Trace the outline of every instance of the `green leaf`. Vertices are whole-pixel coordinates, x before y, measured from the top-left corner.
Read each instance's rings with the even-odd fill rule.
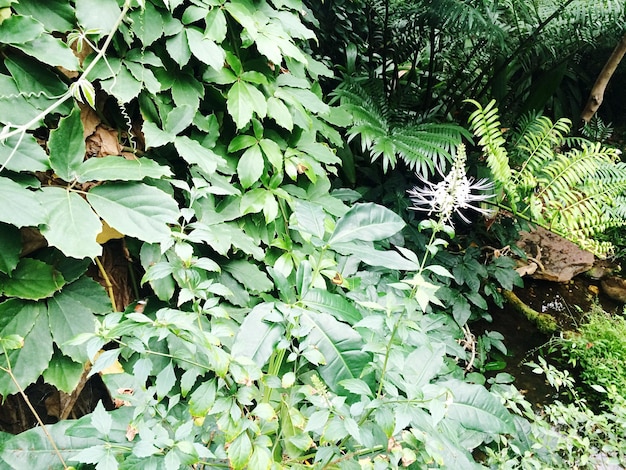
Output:
[[[50,168],[48,156],[32,135],[28,134],[22,136],[16,135],[0,142],[0,166],[16,172],[23,171],[35,172],[38,171],[46,171]]]
[[[44,223],[46,218],[44,209],[35,193],[25,188],[8,178],[0,177],[0,222],[4,222],[17,227],[32,226],[37,226]]]
[[[69,116],[61,119],[58,128],[52,131],[48,143],[50,154],[50,164],[52,168],[59,177],[65,181],[69,182],[74,180],[77,175],[77,171],[85,156],[85,140],[83,135],[84,131],[80,116],[80,110],[76,105]]]
[[[207,175],[211,175],[215,173],[219,165],[225,164],[225,160],[210,149],[205,147],[198,142],[186,136],[179,136],[175,138],[174,144],[181,157],[190,164],[196,164]]]
[[[44,63],[55,67],[60,66],[72,71],[79,70],[80,66],[77,58],[72,51],[61,39],[46,34],[32,41],[13,45],[15,47],[28,55],[33,57]]]
[[[183,67],[188,63],[192,53],[189,47],[187,36],[184,30],[182,30],[175,35],[167,39],[166,44],[166,49],[171,58],[181,67]]]
[[[3,292],[5,296],[17,297],[23,299],[36,300],[48,297],[61,288],[65,283],[62,275],[51,266],[41,261],[29,258],[22,258],[13,272],[10,278],[4,275],[0,276],[0,292]]]
[[[332,248],[339,253],[346,255],[353,255],[358,259],[371,266],[379,266],[394,270],[415,271],[419,270],[420,265],[404,257],[395,251],[389,250],[378,250],[373,247],[371,243],[355,241],[356,242],[342,242],[333,244]]]
[[[64,0],[48,0],[44,3],[39,0],[20,0],[19,3],[12,4],[12,7],[19,15],[30,16],[42,23],[45,28],[49,31],[64,32],[71,30],[74,26],[75,21],[74,14],[74,8]]]
[[[0,223],[0,250],[0,272],[7,274],[14,270],[18,263],[20,254],[22,247],[20,230],[11,225]]]
[[[264,319],[270,315],[276,314],[273,303],[263,303],[254,307],[245,317],[238,331],[234,341],[231,353],[235,358],[240,356],[247,357],[255,361],[258,366],[262,367],[266,364],[283,334],[283,328],[280,324],[267,321]]]
[[[192,53],[201,61],[216,70],[220,70],[224,66],[225,54],[224,50],[211,39],[205,36],[195,28],[191,27],[186,30],[188,45]]]
[[[104,287],[94,280],[87,276],[83,276],[70,284],[65,286],[62,292],[64,296],[73,299],[94,313],[101,314],[110,312],[112,308],[110,299],[106,293]]]
[[[248,188],[258,181],[263,174],[264,170],[264,159],[259,145],[255,144],[247,149],[240,158],[237,167],[237,173],[241,183],[244,188]]]
[[[48,366],[43,373],[43,377],[46,383],[54,386],[64,392],[70,394],[75,390],[79,383],[84,371],[84,367],[83,363],[74,362],[74,361],[56,349]]]
[[[206,26],[205,33],[206,37],[218,43],[220,43],[225,40],[227,32],[227,22],[223,10],[220,8],[212,8],[206,16],[205,21]]]
[[[371,355],[361,350],[364,345],[360,335],[355,330],[345,323],[340,322],[330,315],[325,313],[319,313],[303,310],[300,319],[302,325],[312,328],[304,340],[307,345],[316,347],[324,357],[327,364],[317,367],[320,375],[330,389],[336,393],[344,393],[340,382],[347,379],[359,379],[371,359]]]
[[[52,339],[50,335],[46,312],[45,303],[26,302],[16,299],[11,299],[0,304],[0,338],[15,334],[24,337],[24,344],[22,348],[10,351],[8,357],[14,376],[21,387],[25,388],[36,381],[48,366],[53,352]],[[1,373],[0,378],[0,395],[4,397],[19,392],[16,386],[7,373]],[[8,368],[7,356],[1,355],[0,360],[2,367]]]
[[[256,265],[245,260],[234,260],[224,265],[223,269],[228,272],[238,281],[246,287],[250,292],[255,293],[267,292],[273,288],[273,284],[264,272],[259,269]]]
[[[293,128],[293,118],[289,110],[282,100],[274,97],[269,97],[267,103],[267,113],[268,117],[272,118],[277,124],[287,130],[291,131]]]
[[[91,333],[95,331],[95,317],[89,308],[79,302],[70,296],[66,295],[65,289],[48,300],[48,319],[51,333],[55,342],[63,354],[67,355],[76,362],[83,363],[90,359],[82,346],[77,346],[65,344],[80,334],[85,333]]]
[[[244,430],[228,447],[227,452],[231,468],[234,470],[241,470],[248,467],[247,465],[252,453],[252,444],[249,437]]]
[[[325,213],[320,205],[307,201],[297,200],[295,204],[295,208],[294,212],[298,231],[306,233],[314,236],[323,241],[325,230]]]
[[[77,181],[83,183],[89,181],[120,180],[124,181],[141,180],[145,178],[153,178],[157,179],[171,175],[171,171],[168,167],[162,166],[148,158],[138,158],[133,160],[129,160],[120,156],[108,156],[100,158],[91,158],[82,163],[78,170]]]
[[[173,365],[171,361],[156,375],[156,389],[157,397],[161,399],[167,396],[167,395],[174,386],[176,382],[176,377]]]
[[[179,216],[178,205],[172,197],[157,188],[141,183],[111,183],[92,188],[87,195],[88,200],[96,212],[112,227],[124,234],[149,242],[159,242],[170,235],[170,229],[168,225],[176,223]]]
[[[465,428],[487,433],[502,434],[513,433],[515,428],[512,417],[496,395],[492,394],[482,386],[471,384],[458,380],[452,380],[439,384],[448,388],[452,394],[452,402],[449,406],[447,416],[463,425]]]
[[[215,378],[204,382],[192,393],[189,399],[189,411],[193,417],[204,417],[214,405],[216,397],[217,388]]]
[[[100,31],[101,36],[108,34],[112,29],[121,13],[121,11],[116,0],[76,0],[75,5],[75,10],[78,21],[83,30],[95,30]]]
[[[41,200],[45,205],[48,218],[41,230],[42,234],[52,246],[59,248],[65,255],[80,259],[87,257],[93,258],[101,254],[103,248],[96,242],[96,238],[103,228],[100,219],[93,211],[87,202],[78,194],[59,187],[44,187],[42,191]]]
[[[324,313],[328,313],[332,315],[337,319],[353,325],[362,319],[361,313],[355,308],[351,302],[344,297],[321,289],[311,288],[301,300],[304,305],[308,307]]]
[[[241,129],[252,120],[253,113],[257,114],[259,118],[264,118],[267,113],[267,105],[265,97],[262,92],[251,84],[239,80],[233,84],[227,95],[227,108],[229,113],[232,117],[238,129]]]
[[[169,112],[163,126],[165,132],[173,136],[177,135],[187,128],[192,122],[197,112],[197,110],[188,105],[182,105],[176,107]]]
[[[5,19],[0,24],[0,43],[9,44],[19,44],[31,41],[41,36],[44,31],[44,26],[38,21],[30,17],[14,15]]]
[[[356,203],[337,223],[335,229],[328,242],[332,248],[333,243],[357,240],[370,241],[381,240],[390,237],[395,234],[403,228],[405,224],[401,217],[390,210],[373,203]]]

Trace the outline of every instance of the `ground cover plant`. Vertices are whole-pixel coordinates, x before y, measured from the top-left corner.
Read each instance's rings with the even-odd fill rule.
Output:
[[[545,443],[545,433],[526,434],[534,414],[514,409],[522,401],[505,379],[489,383],[473,366],[483,367],[488,358],[477,359],[469,319],[486,315],[487,297],[501,303],[500,288],[511,290],[520,281],[508,256],[493,257],[487,264],[477,247],[446,250],[455,239],[455,224],[492,195],[490,184],[468,177],[462,126],[436,126],[425,130],[449,129],[439,150],[423,154],[403,154],[385,145],[381,156],[390,164],[410,155],[421,173],[411,194],[419,219],[363,199],[361,192],[336,184],[346,133],[362,123],[354,107],[328,103],[321,81],[332,77],[331,65],[313,54],[315,20],[300,1],[75,0],[71,2],[3,1],[1,22],[0,171],[0,346],[0,395],[6,400],[18,394],[32,407],[27,388],[41,380],[71,398],[90,376],[100,374],[113,399],[113,407],[100,402],[83,417],[46,424],[35,410],[39,426],[16,434],[0,433],[0,459],[7,468],[175,469],[180,468],[478,468],[477,450],[495,460],[527,455]],[[567,462],[565,455],[537,452],[536,458],[547,465]],[[385,121],[373,139],[397,129]],[[405,127],[404,142],[424,128]],[[431,181],[429,171],[438,171],[441,182]],[[505,350],[493,333],[490,345]]]

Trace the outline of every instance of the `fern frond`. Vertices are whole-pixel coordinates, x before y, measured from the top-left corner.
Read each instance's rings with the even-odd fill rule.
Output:
[[[482,148],[486,156],[488,166],[492,174],[498,188],[503,188],[508,194],[511,177],[511,170],[502,131],[495,100],[493,100],[483,108],[481,104],[474,100],[466,100],[466,102],[473,104],[477,109],[471,114],[468,120],[472,131],[479,139],[478,143]]]
[[[520,168],[519,172],[524,173],[527,167],[529,172],[536,172],[541,169],[543,165],[553,157],[555,149],[563,143],[565,134],[569,133],[571,126],[571,121],[565,118],[561,119],[554,123],[550,119],[545,116],[537,116],[534,122],[530,123],[522,137],[523,143],[518,146],[518,150],[526,157]]]

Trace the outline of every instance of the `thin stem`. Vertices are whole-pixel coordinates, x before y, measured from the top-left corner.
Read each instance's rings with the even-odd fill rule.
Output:
[[[112,306],[113,311],[117,311],[117,308],[112,284],[108,275],[105,269],[99,259],[99,256],[94,259],[100,273],[105,281],[105,285],[107,289]]]

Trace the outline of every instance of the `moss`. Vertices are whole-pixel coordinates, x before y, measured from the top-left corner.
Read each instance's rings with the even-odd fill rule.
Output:
[[[558,330],[558,325],[555,319],[551,315],[539,312],[533,309],[522,301],[518,296],[511,291],[504,290],[503,295],[507,302],[526,317],[530,321],[535,324],[540,332],[547,334],[553,333]]]

